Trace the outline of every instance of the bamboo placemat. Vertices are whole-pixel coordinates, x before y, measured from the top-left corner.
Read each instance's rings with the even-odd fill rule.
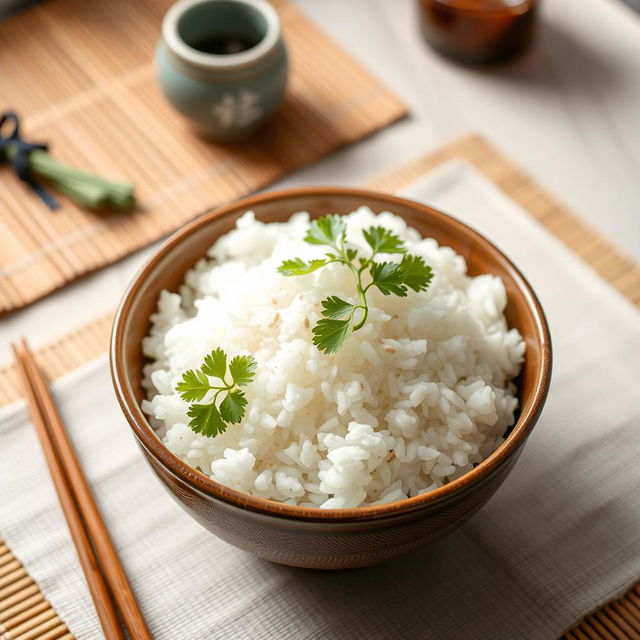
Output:
[[[296,7],[282,0],[272,0],[280,13],[292,64],[286,100],[276,114],[250,141],[224,146],[199,139],[165,101],[154,80],[151,62],[163,14],[173,0],[111,0],[102,3],[83,0],[49,0],[0,23],[0,108],[13,107],[23,118],[23,134],[30,140],[48,140],[54,156],[76,167],[135,182],[139,205],[136,212],[98,215],[63,200],[63,208],[52,214],[5,166],[0,168],[0,314],[25,306],[80,276],[111,263],[169,233],[201,212],[259,189],[288,172],[312,162],[336,148],[366,136],[405,115],[404,105],[306,18]]]
[[[480,136],[470,135],[452,143],[372,182],[369,187],[396,192],[446,160],[461,158],[470,162],[589,264],[607,281],[640,308],[640,266],[532,180],[529,176]],[[108,314],[38,351],[38,359],[48,377],[53,380],[107,351],[112,318],[112,314]],[[596,610],[564,635],[562,640],[640,640],[640,582],[622,597]],[[10,366],[0,370],[0,406],[21,398],[15,371]],[[0,590],[0,640],[6,640],[2,636],[2,612],[5,607]],[[55,638],[68,636],[50,636]]]
[[[0,640],[72,640],[74,637],[41,592],[38,586],[27,573],[23,566],[13,555],[6,545],[0,539]]]

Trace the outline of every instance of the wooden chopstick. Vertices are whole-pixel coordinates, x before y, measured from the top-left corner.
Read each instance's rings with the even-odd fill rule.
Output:
[[[20,345],[23,365],[25,366],[30,389],[48,425],[47,433],[50,437],[80,513],[86,532],[92,543],[104,575],[127,628],[132,637],[138,640],[152,640],[151,636],[102,518],[68,437],[63,423],[44,377],[38,366],[26,342],[22,340]]]
[[[44,416],[41,411],[30,378],[22,350],[12,345],[20,377],[22,381],[29,410],[47,462],[78,556],[103,630],[107,640],[125,640],[116,612],[93,549],[91,545],[66,475],[49,434]]]

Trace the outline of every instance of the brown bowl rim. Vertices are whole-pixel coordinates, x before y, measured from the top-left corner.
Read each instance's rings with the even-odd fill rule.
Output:
[[[311,522],[342,523],[393,517],[413,513],[457,495],[494,473],[525,441],[539,417],[549,389],[552,363],[550,331],[541,304],[527,280],[506,255],[475,229],[455,218],[417,201],[387,193],[348,187],[314,186],[286,189],[250,196],[220,207],[202,215],[182,227],[167,239],[135,276],[126,291],[115,315],[111,337],[110,354],[111,375],[118,401],[124,414],[140,444],[170,473],[198,492],[236,507],[265,515]],[[160,260],[185,238],[209,223],[212,219],[248,210],[262,203],[301,197],[344,196],[381,200],[393,211],[394,205],[410,206],[444,221],[471,236],[508,269],[523,295],[532,314],[538,338],[542,346],[542,364],[535,383],[533,400],[529,408],[521,413],[518,420],[505,440],[495,451],[476,467],[459,478],[428,493],[385,504],[345,509],[325,509],[289,505],[249,495],[219,484],[169,451],[156,435],[141,410],[126,379],[123,350],[123,332],[129,310],[142,284]]]

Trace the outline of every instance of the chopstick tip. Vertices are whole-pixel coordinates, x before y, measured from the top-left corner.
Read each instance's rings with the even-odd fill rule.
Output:
[[[21,345],[17,342],[11,342],[10,345],[15,358],[17,360],[19,359],[21,355],[22,349]]]

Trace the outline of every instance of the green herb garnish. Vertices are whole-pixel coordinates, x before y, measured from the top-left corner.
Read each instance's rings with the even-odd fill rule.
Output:
[[[322,301],[322,317],[312,331],[314,344],[322,351],[328,354],[335,353],[349,336],[365,324],[368,314],[367,291],[374,286],[384,295],[408,296],[408,289],[425,292],[433,277],[432,270],[421,257],[409,255],[403,241],[395,234],[386,228],[378,226],[363,230],[363,235],[372,252],[368,258],[360,257],[355,249],[346,246],[346,223],[340,215],[332,214],[312,221],[304,239],[306,243],[331,247],[324,258],[308,261],[298,258],[283,261],[278,270],[282,275],[289,276],[308,274],[331,263],[340,263],[351,269],[355,278],[359,304],[352,304],[336,296],[331,296]],[[393,254],[404,254],[400,262],[377,262],[373,259],[380,253]],[[367,285],[363,285],[363,276],[367,270],[371,280]]]
[[[59,191],[63,193],[80,206],[93,209],[111,208],[121,210],[129,210],[135,206],[134,185],[128,182],[112,180],[65,165],[54,158],[46,151],[37,149],[30,152],[28,156],[29,167],[32,172],[45,179]],[[16,150],[9,144],[6,151],[7,157],[12,158]]]
[[[256,362],[252,356],[236,356],[229,362],[228,371],[231,378],[231,383],[226,381],[227,373],[227,354],[219,347],[205,357],[200,369],[186,371],[175,389],[186,402],[192,403],[187,413],[190,418],[189,425],[193,431],[208,437],[213,437],[226,431],[228,424],[238,424],[244,416],[247,403],[244,391],[235,387],[245,386],[251,382],[255,374]],[[210,403],[204,404],[200,403],[210,391],[214,392]],[[218,379],[221,384],[217,386],[211,384],[210,378]],[[223,399],[218,403],[220,395]]]

